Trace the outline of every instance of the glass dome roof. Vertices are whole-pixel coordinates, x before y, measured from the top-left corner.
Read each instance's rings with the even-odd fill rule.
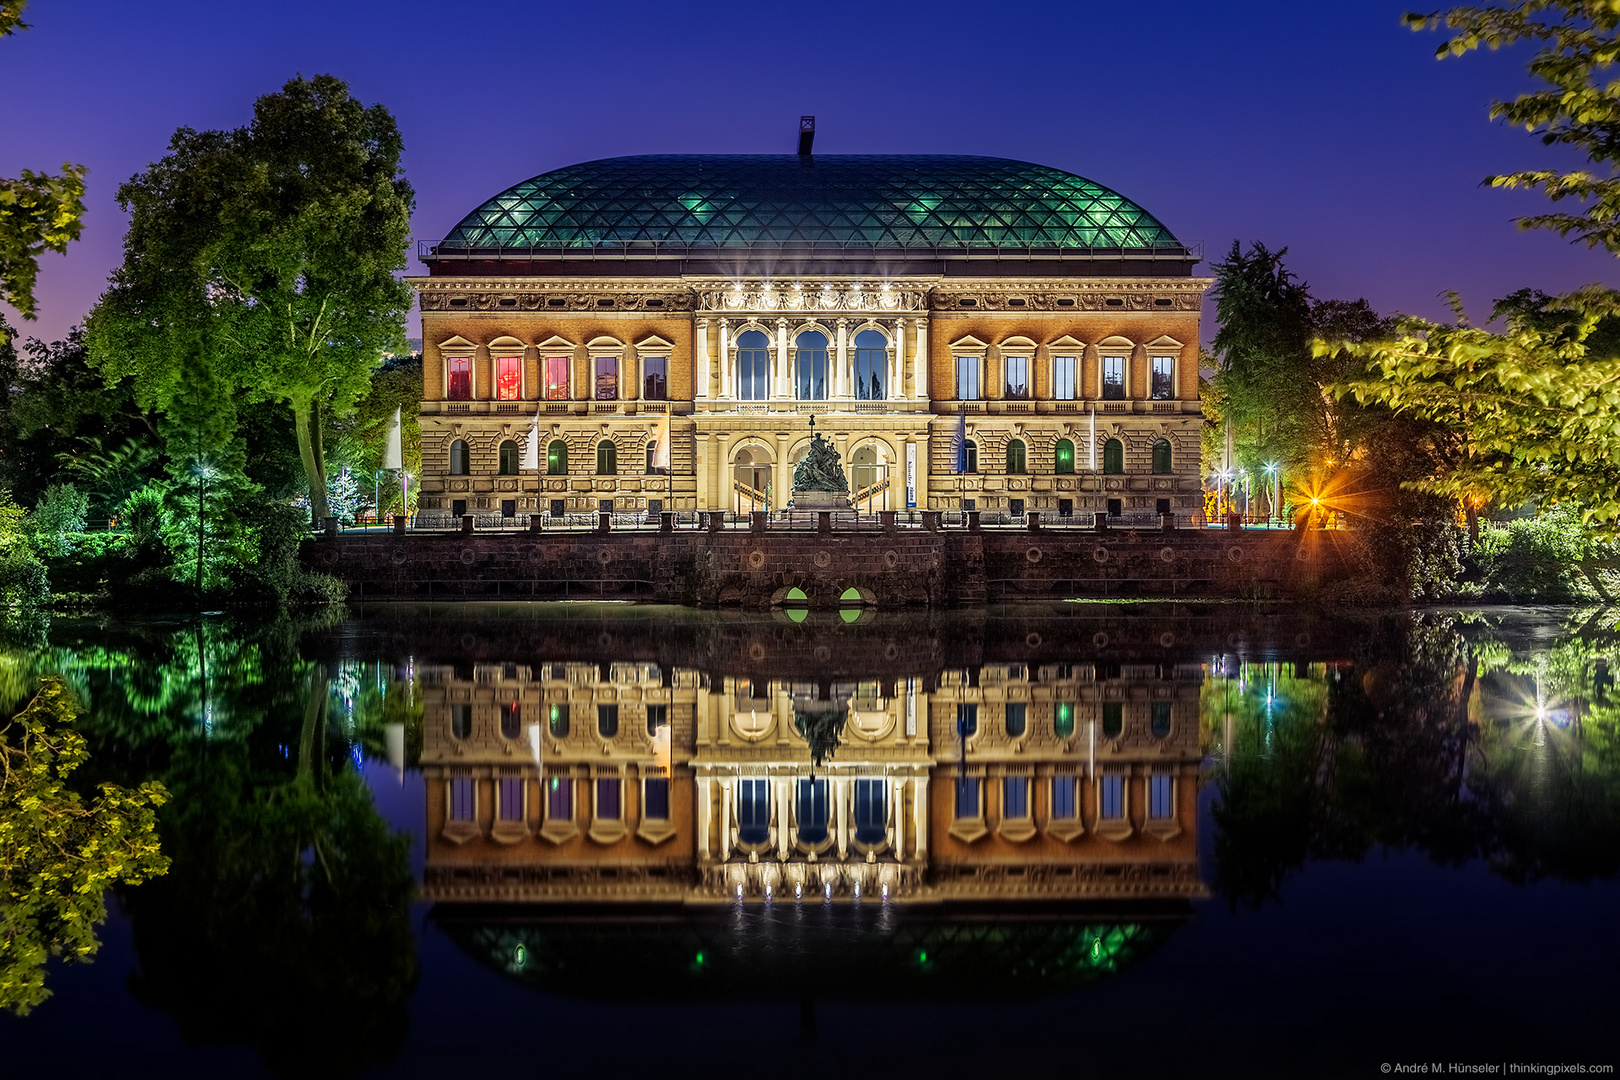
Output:
[[[1124,196],[1084,178],[1057,169],[1003,158],[937,155],[653,155],[603,159],[562,168],[525,181],[492,198],[463,219],[436,248],[442,254],[478,251],[652,251],[674,255],[705,251],[807,250],[817,252],[913,251],[952,252],[1146,250],[1169,255],[1186,249],[1156,218]]]

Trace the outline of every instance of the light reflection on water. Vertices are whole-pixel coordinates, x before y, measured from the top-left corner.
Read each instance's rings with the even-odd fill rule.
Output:
[[[1105,612],[1056,606],[964,614],[767,617],[650,608],[512,605],[375,609],[315,627],[57,626],[49,643],[0,656],[0,698],[15,709],[42,673],[61,672],[84,699],[95,780],[162,780],[175,794],[161,821],[172,873],[125,896],[138,961],[128,991],[211,1041],[252,1045],[273,1072],[296,1071],[314,1059],[343,1071],[397,1058],[414,1036],[412,999],[437,977],[417,940],[441,940],[525,994],[611,1002],[1061,1000],[1154,960],[1210,903],[1267,911],[1312,867],[1401,850],[1517,883],[1612,882],[1620,857],[1620,765],[1610,669],[1620,643],[1547,612],[1419,613],[1337,622],[1224,607]]]

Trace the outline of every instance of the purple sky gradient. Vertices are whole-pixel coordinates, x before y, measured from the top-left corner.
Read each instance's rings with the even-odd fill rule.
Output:
[[[565,3],[284,2],[274,5],[33,0],[26,14],[34,29],[0,42],[0,177],[75,161],[91,169],[84,239],[42,262],[39,320],[21,333],[52,340],[85,316],[120,257],[125,218],[113,200],[117,185],[162,154],[175,127],[224,128],[247,123],[253,99],[298,74],[335,73],[365,102],[382,102],[399,120],[417,201],[413,235],[435,241],[484,199],[534,174],[592,158],[644,153],[793,152],[800,113],[818,116],[817,150],[828,153],[972,153],[1023,159],[1074,171],[1123,192],[1216,259],[1237,239],[1290,247],[1289,263],[1319,297],[1368,298],[1377,309],[1444,317],[1443,290],[1456,288],[1479,319],[1493,299],[1525,285],[1558,292],[1596,281],[1620,285],[1618,260],[1542,233],[1519,233],[1510,219],[1548,207],[1539,195],[1481,189],[1483,175],[1529,167],[1567,167],[1576,159],[1486,119],[1488,101],[1526,89],[1525,49],[1436,62],[1437,36],[1401,28],[1402,3],[1322,2],[953,3]]]

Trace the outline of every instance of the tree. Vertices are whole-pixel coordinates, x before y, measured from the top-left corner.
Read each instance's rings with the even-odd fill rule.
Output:
[[[34,287],[38,276],[38,258],[48,250],[64,254],[68,244],[79,237],[82,227],[85,167],[65,162],[60,177],[24,169],[17,179],[0,178],[0,299],[14,307],[23,319],[32,320],[35,316]],[[0,39],[30,27],[20,19],[28,0],[0,0]],[[8,328],[0,321],[0,343],[8,337]]]
[[[328,516],[323,423],[350,410],[369,387],[369,375],[387,349],[398,344],[411,290],[394,275],[404,268],[413,192],[398,170],[402,145],[394,119],[382,106],[363,107],[334,76],[290,80],[280,92],[259,98],[251,125],[230,132],[178,130],[166,157],[119,188],[118,201],[132,216],[122,265],[88,326],[93,356],[109,378],[132,373],[142,405],[164,411],[181,389],[180,365],[188,356],[245,399],[284,402],[290,409],[314,517]]]
[[[85,741],[72,727],[77,712],[71,692],[59,678],[46,678],[29,704],[0,729],[0,927],[0,1006],[24,1015],[50,995],[43,984],[46,958],[60,954],[77,961],[88,959],[99,948],[94,929],[105,917],[104,890],[118,883],[133,885],[166,872],[169,860],[160,854],[155,813],[168,797],[162,785],[149,780],[133,790],[104,782],[88,805],[65,781],[88,758]]]
[[[1544,145],[1568,145],[1585,152],[1589,161],[1604,168],[1603,174],[1586,171],[1528,170],[1486,177],[1485,183],[1492,187],[1540,190],[1556,203],[1568,199],[1584,204],[1579,210],[1534,215],[1517,219],[1520,229],[1547,229],[1620,254],[1620,138],[1615,137],[1620,120],[1620,85],[1606,78],[1620,52],[1620,7],[1608,0],[1509,0],[1488,6],[1458,7],[1426,15],[1408,14],[1404,21],[1415,30],[1442,29],[1453,33],[1436,51],[1439,59],[1462,55],[1482,47],[1494,50],[1523,41],[1543,43],[1529,63],[1529,73],[1547,87],[1490,105],[1490,116],[1539,134]]]

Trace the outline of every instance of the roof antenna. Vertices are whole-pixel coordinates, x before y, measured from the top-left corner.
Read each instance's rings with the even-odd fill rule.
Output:
[[[800,117],[799,130],[798,155],[804,158],[812,157],[812,148],[815,132],[815,117],[811,115],[805,115]]]

